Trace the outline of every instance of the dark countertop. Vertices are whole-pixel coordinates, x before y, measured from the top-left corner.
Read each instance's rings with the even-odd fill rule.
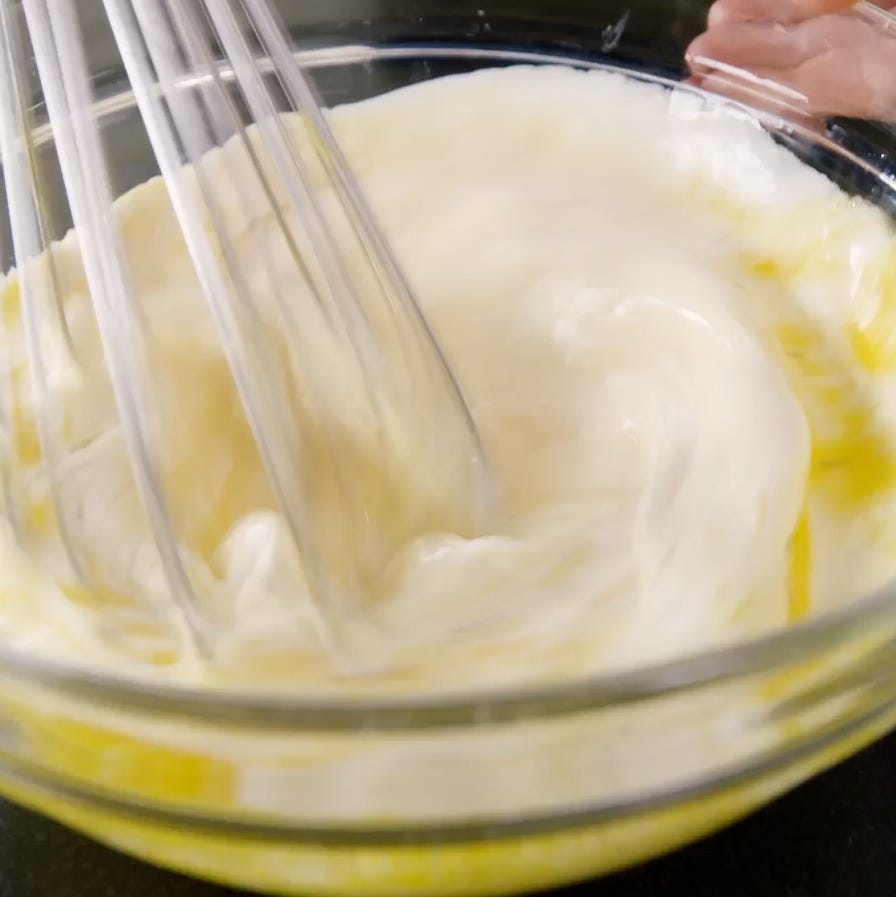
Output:
[[[696,845],[638,869],[563,892],[564,897],[656,897],[681,894],[690,897],[894,897],[896,893],[896,735],[734,827]],[[197,882],[140,864],[10,805],[0,804],[0,897],[238,897],[238,893]]]

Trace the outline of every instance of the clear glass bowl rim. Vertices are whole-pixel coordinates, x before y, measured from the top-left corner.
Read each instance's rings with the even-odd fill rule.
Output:
[[[209,690],[119,676],[44,657],[0,643],[0,675],[120,709],[264,730],[317,731],[383,730],[407,731],[537,720],[631,704],[793,665],[850,643],[889,621],[896,621],[896,582],[845,607],[751,640],[691,654],[666,662],[544,686],[454,692],[422,697],[378,697],[357,699],[296,697],[261,691]],[[304,63],[313,68],[396,59],[430,58],[491,60],[497,64],[562,64],[587,69],[621,71],[618,66],[572,54],[551,54],[478,45],[474,48],[419,42],[397,46],[360,44],[299,52]],[[891,190],[895,187],[885,174],[810,127],[724,99],[713,97],[709,101],[744,110],[771,130],[797,135],[826,146],[873,174]],[[134,106],[133,96],[126,91],[95,102],[95,112],[100,118]],[[675,80],[627,69],[628,77],[705,95]],[[52,133],[46,126],[35,131],[36,144],[52,140]]]

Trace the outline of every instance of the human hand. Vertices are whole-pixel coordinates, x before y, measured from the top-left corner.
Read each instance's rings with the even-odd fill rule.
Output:
[[[813,116],[835,115],[896,121],[896,27],[884,11],[853,6],[855,0],[717,0],[710,10],[707,31],[690,44],[686,57],[697,85],[737,98],[771,102]],[[896,4],[891,0],[877,4],[893,10]]]

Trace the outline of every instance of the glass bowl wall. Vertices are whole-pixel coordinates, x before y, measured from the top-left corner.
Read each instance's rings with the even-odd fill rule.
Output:
[[[424,701],[317,703],[258,695],[214,695],[117,681],[0,647],[0,792],[144,859],[230,884],[285,894],[455,895],[513,893],[603,873],[665,851],[729,822],[867,743],[896,723],[896,596],[881,593],[835,616],[824,617],[759,642],[625,674],[536,691],[472,695]],[[440,75],[517,62],[607,65],[644,77],[677,80],[683,75],[683,49],[702,26],[707,4],[686,0],[655,2],[338,2],[280,3],[304,49],[328,104],[357,100]],[[102,122],[119,194],[158,171],[94,4],[84,3]],[[854,122],[833,122],[820,137],[767,119],[779,140],[847,188],[889,206],[885,139]],[[46,133],[42,151],[53,183],[52,141]],[[62,202],[55,211],[60,232],[68,227]]]

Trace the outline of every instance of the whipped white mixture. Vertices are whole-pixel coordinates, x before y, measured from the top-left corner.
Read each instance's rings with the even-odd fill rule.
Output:
[[[344,680],[322,640],[301,563],[266,480],[162,181],[151,181],[118,200],[117,219],[147,326],[155,391],[160,401],[165,484],[184,537],[185,555],[215,628],[215,656],[203,661],[177,640],[160,641],[126,595],[129,581],[171,608],[127,465],[90,305],[76,231],[53,249],[77,361],[47,336],[52,402],[65,419],[65,488],[77,514],[79,544],[97,557],[116,559],[120,595],[91,595],[67,582],[26,384],[18,393],[20,492],[28,514],[28,554],[4,535],[0,565],[0,631],[5,640],[43,654],[139,675],[300,691],[343,686],[421,691],[561,679],[657,661],[771,630],[880,586],[893,572],[894,401],[889,365],[896,269],[891,229],[882,215],[805,167],[745,116],[699,98],[610,74],[516,67],[442,79],[333,111],[332,122],[460,382],[481,434],[499,500],[478,533],[440,527],[441,517],[401,532],[355,609],[366,638],[377,643],[377,669],[362,682]],[[233,186],[242,150],[234,142],[209,160],[253,291],[269,290],[252,245],[277,245],[278,224],[263,200]],[[27,385],[27,358],[17,325],[18,282],[12,274],[4,285],[8,363]],[[347,427],[332,451],[353,459],[360,495],[376,469],[374,447]],[[366,506],[372,529],[390,529],[389,505]],[[327,378],[334,408],[354,402]]]

